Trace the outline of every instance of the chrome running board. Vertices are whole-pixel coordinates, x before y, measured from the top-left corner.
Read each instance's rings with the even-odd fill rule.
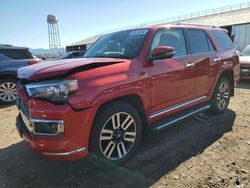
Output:
[[[209,109],[211,105],[209,103],[205,103],[205,104],[198,105],[196,106],[183,111],[175,115],[174,115],[155,123],[152,125],[151,126],[154,132],[155,130],[157,131],[172,125],[176,123],[193,115],[203,111]]]

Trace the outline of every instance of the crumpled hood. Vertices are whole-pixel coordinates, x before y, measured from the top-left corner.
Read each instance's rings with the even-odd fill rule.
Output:
[[[250,56],[239,56],[239,60],[241,65],[249,65],[250,67]]]
[[[30,81],[33,80],[37,80],[59,76],[66,75],[64,74],[69,74],[80,71],[88,70],[96,68],[113,64],[120,63],[127,61],[129,61],[125,59],[111,58],[80,58],[76,59],[66,59],[39,63],[34,65],[28,66],[18,69],[18,78],[21,79],[25,79]]]

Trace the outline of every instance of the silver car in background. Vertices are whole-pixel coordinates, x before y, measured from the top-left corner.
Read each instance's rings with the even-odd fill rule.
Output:
[[[0,104],[8,104],[13,103],[16,101],[17,97],[16,85],[17,79],[16,75],[17,73],[17,69],[18,69],[25,66],[35,64],[39,62],[39,59],[34,58],[27,48],[23,47],[19,47],[8,45],[1,45],[0,43]]]
[[[239,53],[240,67],[240,78],[245,80],[247,80],[245,79],[250,80],[250,45],[249,45]]]

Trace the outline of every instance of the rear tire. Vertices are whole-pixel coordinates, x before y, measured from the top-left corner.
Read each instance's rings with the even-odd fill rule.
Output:
[[[113,165],[121,164],[130,158],[134,153],[140,144],[142,132],[142,125],[140,116],[137,110],[129,104],[121,102],[115,102],[107,105],[98,113],[94,124],[91,136],[90,145],[90,150],[95,154],[101,159],[101,161],[107,162]]]
[[[15,103],[16,100],[18,96],[17,94],[16,85],[16,80],[14,78],[8,77],[10,78],[5,78],[0,80],[0,103],[3,104],[11,104]]]
[[[215,114],[220,114],[224,112],[227,108],[229,104],[230,100],[231,93],[232,89],[229,80],[225,77],[221,77],[217,83],[211,100],[211,104],[210,111]]]

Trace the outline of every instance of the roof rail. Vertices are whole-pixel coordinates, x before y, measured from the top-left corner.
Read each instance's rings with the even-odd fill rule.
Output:
[[[179,22],[175,24],[178,25],[186,25],[195,26],[208,27],[217,28],[221,28],[219,26],[209,25],[196,24],[184,22]]]

